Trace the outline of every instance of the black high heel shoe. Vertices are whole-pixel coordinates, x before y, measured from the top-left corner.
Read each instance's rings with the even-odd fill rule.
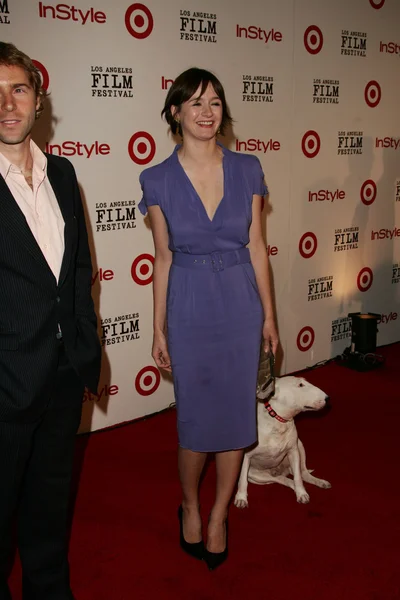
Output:
[[[193,557],[199,560],[203,560],[205,551],[204,542],[202,541],[195,543],[189,543],[184,539],[183,528],[183,509],[181,504],[178,509],[178,515],[180,530],[180,545],[183,550],[188,554]]]
[[[224,562],[228,557],[228,520],[225,521],[226,535],[226,544],[225,548],[222,552],[216,553],[211,552],[205,549],[204,559],[207,565],[209,570],[214,570]]]

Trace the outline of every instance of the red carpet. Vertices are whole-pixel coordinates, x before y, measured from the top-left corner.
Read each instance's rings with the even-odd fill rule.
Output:
[[[171,411],[116,429],[78,438],[77,464],[83,461],[72,530],[70,557],[73,589],[78,600],[228,600],[232,599],[287,600],[400,600],[400,518],[399,449],[400,400],[399,384],[400,343],[380,350],[386,359],[385,367],[368,373],[358,373],[332,363],[307,373],[307,378],[331,396],[331,409],[324,413],[301,415],[296,422],[307,452],[309,468],[315,468],[315,475],[329,480],[333,487],[329,491],[306,485],[311,497],[310,505],[297,505],[293,491],[278,485],[249,486],[249,508],[242,511],[232,506],[230,514],[230,558],[219,570],[209,573],[204,565],[183,554],[179,548],[176,511],[180,498],[176,469],[175,411]],[[214,472],[212,464],[202,487],[201,503],[205,519],[211,506]],[[10,577],[15,600],[21,600],[18,563]]]

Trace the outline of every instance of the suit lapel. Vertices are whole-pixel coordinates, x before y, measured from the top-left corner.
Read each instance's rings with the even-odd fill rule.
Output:
[[[72,244],[73,240],[72,231],[74,224],[73,203],[69,193],[67,183],[64,179],[63,171],[54,163],[47,154],[48,161],[47,168],[47,173],[49,180],[58,202],[65,223],[64,232],[64,253],[60,273],[58,285],[62,285],[68,271],[72,252]]]
[[[28,225],[24,215],[16,202],[3,178],[0,175],[0,216],[2,223],[14,236],[18,243],[22,244],[31,254],[33,257],[45,267],[49,275],[54,278],[54,276],[38,244]]]

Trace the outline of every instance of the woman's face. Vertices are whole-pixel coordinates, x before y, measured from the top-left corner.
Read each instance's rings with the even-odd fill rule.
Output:
[[[194,95],[187,101],[182,104],[179,112],[177,112],[177,108],[175,107],[174,117],[180,122],[184,138],[191,137],[201,140],[209,140],[216,136],[221,123],[223,114],[222,103],[220,99],[216,94],[214,88],[210,82],[201,97],[201,84]]]

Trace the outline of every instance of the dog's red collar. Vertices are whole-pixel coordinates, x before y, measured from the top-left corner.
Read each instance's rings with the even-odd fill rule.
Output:
[[[269,413],[270,416],[276,419],[280,422],[283,423],[287,423],[288,421],[289,420],[285,419],[277,414],[273,409],[269,403],[268,401],[263,404]]]

